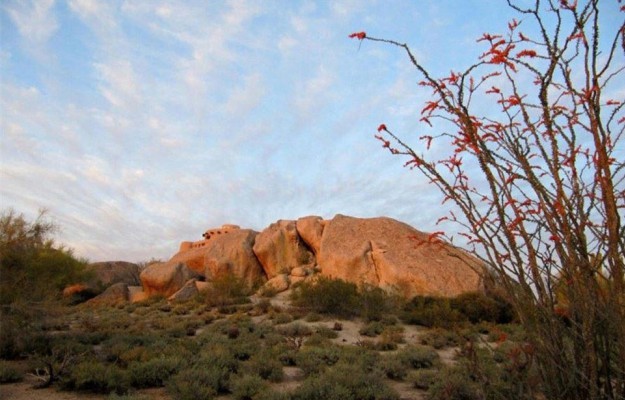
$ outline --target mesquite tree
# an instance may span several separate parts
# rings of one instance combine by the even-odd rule
[[[625,206],[624,90],[625,48],[625,29],[622,23],[613,31],[604,30],[600,23],[603,13],[625,13],[625,7],[614,1],[537,0],[521,4],[508,0],[508,4],[518,15],[503,34],[485,34],[477,40],[486,48],[467,69],[439,78],[418,61],[408,45],[392,40],[370,37],[364,32],[353,33],[350,38],[394,45],[403,50],[421,78],[420,85],[431,90],[431,98],[421,111],[421,146],[413,146],[384,124],[380,125],[376,137],[392,154],[407,157],[406,166],[420,171],[444,195],[444,201],[453,202],[455,211],[439,219],[459,224],[461,234],[503,286],[530,335],[528,351],[534,356],[543,381],[540,389],[549,398],[576,399],[625,398],[625,299],[624,278],[625,230],[622,217]]]

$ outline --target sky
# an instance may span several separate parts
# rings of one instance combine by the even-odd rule
[[[336,213],[360,217],[389,216],[422,230],[433,231],[437,218],[445,214],[438,191],[415,172],[402,167],[403,162],[384,151],[373,137],[380,122],[414,138],[423,130],[419,113],[429,93],[417,85],[419,78],[402,51],[394,47],[347,38],[351,32],[365,31],[370,35],[408,43],[423,64],[440,75],[469,66],[485,49],[477,40],[484,32],[503,32],[512,15],[502,0],[402,0],[276,1],[53,0],[9,0],[0,2],[0,210],[13,209],[31,219],[44,207],[61,229],[56,239],[91,261],[169,259],[181,241],[201,239],[203,231],[229,223],[259,231],[278,220],[318,215],[330,220]]]

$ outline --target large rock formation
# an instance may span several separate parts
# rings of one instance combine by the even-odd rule
[[[87,286],[103,289],[120,282],[130,286],[140,285],[139,273],[140,275],[140,269],[138,265],[133,263],[121,261],[108,261],[106,262],[98,262],[89,264],[86,269],[89,272],[93,275],[89,282],[87,282]]]
[[[254,252],[258,258],[269,280],[279,274],[289,273],[294,268],[303,265],[310,264],[314,264],[314,256],[300,237],[297,231],[295,221],[283,220],[279,220],[264,230],[256,237],[256,241],[253,247]]]
[[[183,242],[180,251],[174,255],[171,259],[164,263],[150,265],[141,274],[141,280],[147,294],[151,295],[156,293],[166,296],[170,296],[182,288],[189,279],[196,278],[209,281],[226,274],[232,274],[241,279],[250,287],[263,283],[266,279],[263,269],[253,251],[254,242],[258,233],[252,230],[242,229],[230,229],[197,242]]]
[[[322,235],[325,224],[325,222],[320,216],[310,216],[301,218],[296,221],[296,228],[299,235],[308,246],[313,251],[316,256],[319,253]]]
[[[199,278],[200,276],[197,272],[187,267],[187,265],[172,258],[172,259],[164,263],[159,263],[151,264],[142,271],[140,277],[143,288],[146,296],[161,295],[169,297],[183,287],[187,281],[193,278]]]
[[[246,283],[248,287],[253,287],[265,281],[266,277],[264,270],[253,252],[253,247],[258,236],[257,232],[245,229],[239,229],[231,232],[225,235],[214,238],[206,247],[204,258],[204,263],[205,267],[204,274],[208,281],[226,274],[233,274],[241,279]]]
[[[369,284],[397,292],[406,297],[419,295],[453,296],[466,292],[483,290],[480,275],[483,264],[468,253],[445,242],[432,241],[428,234],[419,231],[401,222],[388,218],[356,218],[338,215],[331,220],[324,220],[314,216],[301,218],[296,221],[279,220],[260,233],[228,224],[204,233],[204,240],[182,243],[179,252],[166,262],[149,266],[140,274],[145,296],[156,294],[170,296],[179,290],[192,278],[209,281],[227,274],[234,274],[252,287],[268,280],[265,289],[280,291],[317,273],[359,284]],[[207,283],[197,281],[196,286]]]
[[[481,264],[479,260],[460,249],[443,242],[431,242],[428,234],[418,231],[410,226],[395,220],[385,217],[365,219],[337,215],[327,223],[324,229],[317,260],[323,275],[361,284],[368,284],[396,291],[407,297],[419,295],[455,296],[461,293],[480,290],[481,282],[479,271]]]

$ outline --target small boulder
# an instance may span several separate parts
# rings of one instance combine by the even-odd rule
[[[176,302],[185,302],[191,300],[196,297],[199,293],[198,289],[196,285],[196,279],[192,279],[185,283],[185,284],[182,288],[168,298],[169,301]]]
[[[145,268],[140,275],[142,285],[147,296],[159,295],[170,296],[182,288],[189,279],[197,278],[201,275],[189,268],[184,264],[171,259],[169,262],[152,264]]]
[[[310,269],[305,267],[296,267],[292,269],[290,273],[292,277],[305,277],[309,275],[310,273]]]
[[[112,285],[107,288],[104,292],[95,297],[91,299],[87,302],[88,304],[105,305],[115,305],[123,303],[128,302],[130,298],[128,286],[124,283],[120,282]]]
[[[265,290],[269,290],[278,293],[286,291],[290,285],[290,281],[288,275],[284,274],[279,274],[274,277],[265,283],[264,288]]]

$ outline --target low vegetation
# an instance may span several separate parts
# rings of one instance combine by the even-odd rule
[[[292,291],[291,307],[277,306],[268,298],[250,300],[250,293],[240,281],[230,275],[216,281],[209,293],[185,303],[170,303],[163,298],[154,297],[142,302],[115,306],[73,305],[62,301],[58,295],[63,284],[81,275],[83,263],[45,239],[51,228],[41,219],[32,224],[12,212],[2,216],[2,276],[21,265],[24,278],[49,265],[52,285],[46,289],[42,285],[32,292],[18,288],[6,288],[11,292],[2,297],[0,340],[0,385],[24,381],[28,384],[102,396],[112,399],[147,399],[144,390],[159,390],[162,396],[174,399],[200,399],[229,398],[245,400],[368,399],[397,399],[411,395],[395,391],[393,381],[404,382],[407,389],[427,395],[429,399],[480,399],[529,398],[540,392],[532,348],[527,344],[523,330],[514,320],[508,304],[498,299],[479,294],[466,294],[453,299],[418,297],[406,302],[377,288],[361,287],[341,280],[324,278],[304,282]],[[32,241],[26,256],[12,247],[16,237]],[[419,325],[418,336],[406,333],[409,324]],[[59,254],[74,261],[58,265]],[[42,262],[31,269],[27,256]],[[287,372],[297,370],[295,382]],[[287,376],[291,382],[285,390]]]

